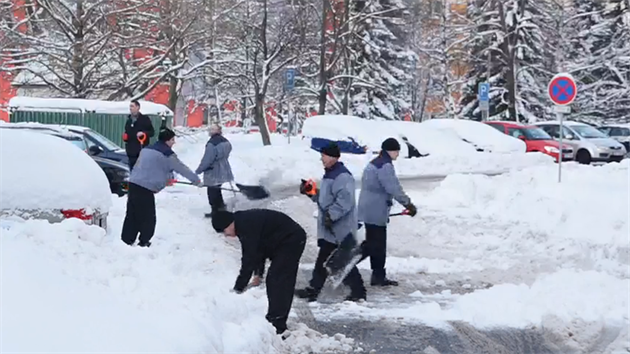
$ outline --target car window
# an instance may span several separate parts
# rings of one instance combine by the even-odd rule
[[[573,127],[572,125],[572,130],[579,136],[586,139],[601,138],[606,138],[607,136],[605,134],[591,126],[585,125],[574,125]]]
[[[104,136],[92,130],[87,129],[86,132],[89,138],[93,140],[106,150],[110,151],[122,149],[122,148]]]
[[[541,129],[537,127],[530,127],[528,128],[522,129],[522,131],[527,140],[552,140],[551,136],[542,129]]]
[[[519,136],[524,136],[524,134],[521,129],[515,128],[509,128],[508,126],[508,133],[511,137],[512,136],[516,138],[519,138]]]
[[[65,139],[82,150],[87,150],[87,148],[83,140],[81,139],[73,139],[71,140]]]
[[[505,133],[504,127],[502,125],[498,124],[486,124],[494,128],[502,133]]]
[[[597,129],[599,130],[603,133],[607,135],[611,135],[611,128],[609,127],[601,127]]]
[[[559,131],[558,126],[550,125],[539,126],[543,130],[552,137],[555,138],[559,138]]]
[[[616,127],[610,129],[610,133],[608,135],[616,137],[626,136],[630,136],[630,129],[626,128],[622,128]]]

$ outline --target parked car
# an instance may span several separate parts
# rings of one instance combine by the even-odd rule
[[[2,184],[0,188],[0,217],[16,216],[25,219],[42,219],[53,223],[72,218],[77,218],[89,224],[107,228],[107,218],[112,202],[108,181],[102,171],[88,155],[72,146],[69,142],[47,134],[41,134],[30,130],[0,129],[0,159],[2,163]],[[3,128],[8,124],[2,124]]]
[[[598,129],[605,134],[621,143],[625,148],[627,152],[630,152],[630,122],[625,124],[613,124],[601,126]]]
[[[621,161],[626,153],[625,147],[620,143],[606,135],[592,126],[582,123],[571,121],[564,121],[562,126],[563,142],[573,147],[575,154],[575,159],[582,164],[589,164],[592,162],[617,162]],[[542,129],[555,139],[559,140],[561,127],[559,121],[547,121],[534,124]]]
[[[75,143],[91,155],[120,162],[128,165],[128,158],[124,149],[101,134],[89,128],[80,126],[68,125],[64,125],[44,124],[32,122],[21,122],[19,123],[10,123],[11,128],[25,128],[34,130],[55,132],[61,134],[75,133],[82,140],[82,144]]]
[[[92,158],[101,168],[107,177],[110,185],[111,193],[121,196],[125,195],[128,191],[128,180],[130,172],[127,164],[124,164],[115,160],[108,159],[101,156],[95,156],[99,154],[90,154]],[[20,123],[16,124],[5,124],[0,126],[0,128],[5,128],[15,130],[29,131],[44,134],[51,135],[66,140],[82,150],[89,154],[89,150],[85,137],[68,130],[46,126],[39,124],[25,124]],[[92,145],[93,150],[96,145]]]
[[[502,121],[489,121],[484,123],[494,128],[503,133],[526,142],[526,152],[540,152],[553,157],[557,162],[559,157],[559,143],[555,141],[552,137],[539,127],[514,122]],[[562,149],[562,160],[565,161],[574,159],[574,151],[572,147],[565,144]]]

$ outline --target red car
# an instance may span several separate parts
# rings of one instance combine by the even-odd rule
[[[526,143],[526,152],[540,152],[548,155],[552,157],[557,161],[559,156],[559,143],[555,140],[543,130],[538,127],[515,122],[499,121],[489,121],[484,123],[498,130],[503,133],[522,140]],[[563,161],[569,160],[573,160],[574,156],[574,152],[572,147],[565,145],[563,147]]]

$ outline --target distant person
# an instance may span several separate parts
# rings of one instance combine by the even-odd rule
[[[140,150],[150,144],[150,138],[155,135],[155,130],[149,117],[140,113],[140,104],[136,99],[130,102],[130,115],[129,115],[125,125],[125,130],[123,134],[123,140],[125,143],[125,148],[129,161],[129,167],[132,171],[140,155]]]
[[[212,212],[220,210],[225,210],[226,206],[224,201],[221,188],[224,183],[232,182],[234,178],[231,167],[228,160],[232,149],[232,145],[222,134],[222,129],[218,124],[214,124],[209,127],[209,132],[210,138],[206,144],[205,148],[205,152],[195,172],[197,174],[203,173],[203,182],[207,189],[207,196]],[[205,217],[211,217],[211,213],[206,213]]]
[[[136,168],[132,171],[129,180],[129,188],[126,213],[123,225],[121,238],[127,245],[134,245],[139,233],[139,247],[147,247],[151,245],[150,241],[154,235],[156,223],[155,194],[165,188],[168,183],[173,171],[182,175],[194,184],[201,187],[201,182],[197,175],[178,159],[172,149],[175,142],[175,133],[169,129],[164,129],[159,133],[157,142],[142,150],[138,159]]]
[[[240,271],[235,283],[233,290],[239,294],[246,291],[250,278],[254,275],[251,286],[256,286],[260,284],[260,276],[264,271],[265,260],[270,259],[271,263],[266,280],[266,289],[268,300],[268,311],[266,318],[276,329],[276,333],[282,335],[287,329],[287,321],[292,304],[299,264],[306,242],[306,232],[298,223],[282,212],[266,209],[253,209],[234,212],[222,211],[213,212],[212,223],[215,230],[224,234],[229,237],[237,237],[241,243],[242,254]]]
[[[363,173],[358,204],[358,213],[359,221],[365,223],[365,230],[366,238],[363,244],[364,250],[363,255],[370,258],[372,272],[371,281],[371,286],[398,286],[398,282],[387,278],[385,269],[387,241],[387,225],[393,198],[405,207],[412,217],[416,215],[417,209],[403,189],[395,172],[393,161],[397,159],[401,148],[399,142],[393,138],[389,138],[382,142],[380,154],[368,164]]]

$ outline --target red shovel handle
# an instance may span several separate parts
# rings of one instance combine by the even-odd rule
[[[147,137],[145,133],[144,132],[140,132],[140,133],[137,137],[138,140],[143,146],[145,142]]]

